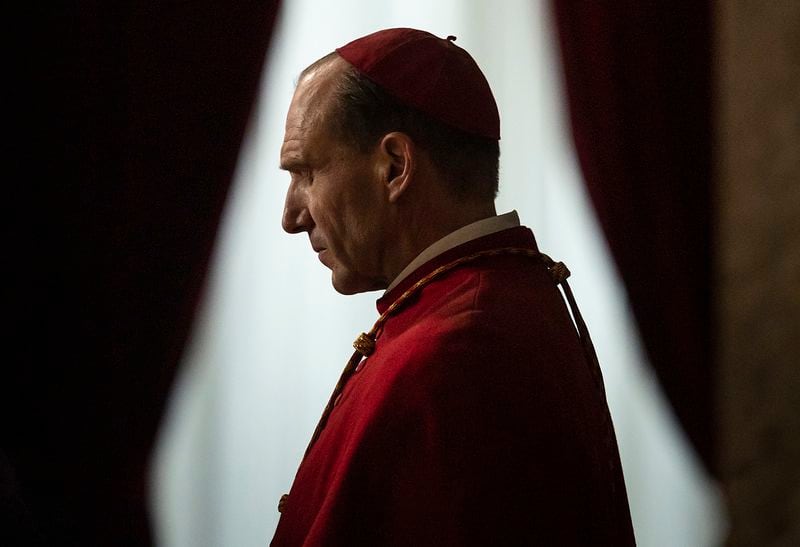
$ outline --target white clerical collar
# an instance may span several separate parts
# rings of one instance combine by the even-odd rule
[[[514,210],[505,214],[486,218],[469,224],[454,231],[430,245],[406,266],[387,288],[386,292],[391,290],[410,274],[425,263],[439,255],[453,248],[469,241],[520,225],[518,213]]]

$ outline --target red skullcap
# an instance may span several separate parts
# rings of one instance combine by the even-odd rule
[[[472,57],[465,50],[454,44],[455,36],[442,39],[428,32],[407,28],[393,28],[379,31],[355,40],[335,51],[362,74],[402,103],[415,108],[439,121],[473,135],[500,140],[500,123],[498,109],[487,80]]]

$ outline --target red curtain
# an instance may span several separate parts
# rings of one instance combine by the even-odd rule
[[[713,259],[711,205],[711,23],[709,2],[641,2],[637,0],[616,0],[612,2],[564,2],[552,1],[561,48],[574,141],[586,185],[625,285],[649,358],[683,428],[710,469],[714,470],[712,296],[711,268]]]
[[[95,545],[148,545],[152,538],[147,516],[147,467],[168,392],[186,341],[205,275],[217,228],[259,81],[279,2],[248,1],[230,3],[208,2],[125,3],[81,2],[78,9],[37,7],[29,15],[30,35],[21,46],[26,52],[19,105],[25,123],[16,136],[19,166],[29,177],[14,184],[21,189],[10,201],[20,214],[14,221],[11,310],[14,321],[9,352],[9,381],[3,383],[3,442],[0,454],[0,543],[10,546],[13,533],[22,544]]]

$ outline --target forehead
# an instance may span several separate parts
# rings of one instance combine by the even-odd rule
[[[338,77],[346,64],[339,58],[334,58],[329,62],[304,74],[297,86],[288,111],[286,120],[284,141],[281,150],[281,166],[292,163],[307,160],[303,156],[310,142],[325,138],[327,134],[325,121],[331,104]]]

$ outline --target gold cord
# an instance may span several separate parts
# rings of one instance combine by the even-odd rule
[[[598,362],[588,331],[578,309],[566,279],[570,276],[570,270],[561,262],[555,262],[548,256],[532,249],[515,247],[508,247],[482,251],[458,259],[434,270],[410,287],[383,312],[368,333],[361,333],[353,343],[355,350],[344,369],[325,408],[304,455],[304,460],[326,425],[332,411],[345,386],[354,373],[362,358],[368,357],[374,352],[376,342],[382,331],[386,320],[413,296],[433,281],[462,264],[486,257],[501,255],[520,255],[541,259],[549,271],[554,283],[562,285],[575,321],[584,351],[591,368],[593,377],[604,393]],[[289,496],[284,493],[279,503],[279,512],[283,512]]]

